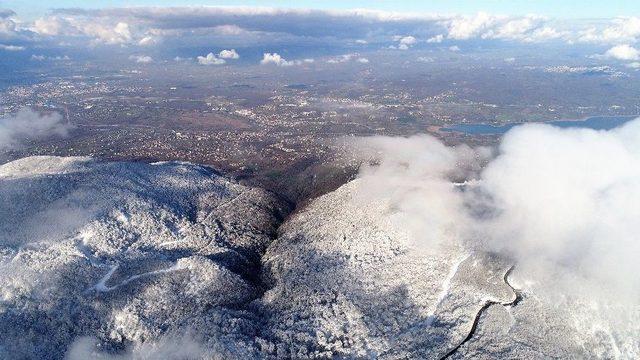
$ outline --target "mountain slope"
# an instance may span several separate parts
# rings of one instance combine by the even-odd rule
[[[261,294],[259,258],[275,234],[276,227],[286,212],[286,206],[267,192],[238,185],[204,167],[182,163],[105,163],[86,158],[31,157],[9,163],[0,167],[0,329],[0,357],[61,358],[70,344],[80,336],[98,337],[111,350],[172,333],[181,334],[206,322],[198,329],[199,335],[219,344],[241,343],[258,331],[256,317],[244,307]]]
[[[593,298],[580,279],[574,279],[575,288],[562,287],[569,283],[552,278],[530,280],[522,276],[520,268],[508,259],[465,244],[453,232],[438,246],[424,247],[411,240],[410,229],[393,220],[396,210],[384,197],[369,196],[364,204],[359,197],[366,179],[357,179],[313,201],[308,207],[289,218],[281,228],[279,237],[268,249],[264,257],[265,271],[271,278],[272,287],[261,299],[270,310],[269,330],[281,347],[280,356],[297,358],[312,357],[332,358],[336,357],[424,358],[434,359],[447,358],[635,358],[639,352],[640,342],[635,335],[639,332],[640,308],[621,300],[604,304]]]
[[[103,358],[115,354],[133,358],[206,359],[287,358],[538,358],[634,358],[639,351],[640,313],[637,306],[619,301],[602,305],[576,280],[575,288],[552,287],[554,279],[529,279],[512,260],[469,246],[456,231],[437,233],[446,237],[436,246],[415,242],[415,229],[408,228],[388,196],[361,196],[367,178],[356,179],[316,199],[282,223],[288,208],[270,193],[231,182],[208,168],[186,163],[107,163],[88,158],[32,157],[0,165],[0,358]]]

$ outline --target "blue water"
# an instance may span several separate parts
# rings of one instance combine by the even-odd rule
[[[589,118],[582,120],[561,120],[545,122],[543,123],[563,128],[588,128],[598,130],[607,130],[612,129],[638,117],[638,116],[598,116]],[[512,128],[524,123],[512,123],[500,126],[495,126],[487,124],[458,124],[447,127],[441,128],[442,131],[457,132],[478,135],[500,135],[505,133]]]

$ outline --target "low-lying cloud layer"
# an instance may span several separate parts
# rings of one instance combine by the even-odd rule
[[[506,134],[495,156],[490,156],[488,149],[451,148],[428,136],[405,138],[372,138],[360,140],[359,146],[365,145],[370,151],[366,155],[376,159],[376,164],[363,167],[360,175],[364,182],[360,201],[367,201],[372,196],[389,198],[393,204],[389,214],[413,233],[417,241],[426,249],[441,245],[453,236],[462,240],[471,248],[500,253],[516,262],[524,279],[540,291],[555,294],[582,292],[595,301],[616,298],[617,303],[633,303],[640,295],[639,265],[640,245],[638,222],[640,213],[640,118],[612,131],[599,131],[588,129],[563,129],[545,125],[525,125],[516,128]]]
[[[29,108],[23,108],[15,114],[0,117],[0,150],[14,149],[20,147],[25,140],[39,140],[54,136],[66,137],[72,128],[70,124],[65,122],[59,113],[42,114]]]

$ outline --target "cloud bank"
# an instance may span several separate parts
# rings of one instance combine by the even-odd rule
[[[557,20],[535,15],[517,16],[496,15],[482,12],[472,15],[408,13],[359,9],[343,10],[287,9],[282,8],[194,6],[190,7],[143,7],[96,9],[57,9],[30,23],[18,22],[13,11],[4,11],[0,16],[0,41],[13,40],[9,45],[19,46],[31,42],[67,43],[120,46],[163,46],[176,45],[206,46],[212,42],[228,44],[222,46],[245,46],[250,43],[268,46],[285,42],[302,44],[317,43],[331,43],[346,46],[353,43],[407,49],[420,43],[432,44],[444,41],[486,41],[491,40],[530,43],[561,41],[572,44],[583,43],[616,45],[623,43],[635,44],[640,38],[640,17],[622,17],[601,21],[583,21]]]
[[[290,9],[283,8],[195,6],[191,7],[142,7],[95,9],[54,9],[44,16],[31,22],[21,21],[13,11],[0,13],[0,50],[16,52],[20,50],[43,49],[58,50],[63,43],[66,51],[83,53],[87,58],[92,56],[91,50],[97,47],[116,47],[127,56],[152,50],[155,58],[195,57],[214,43],[226,50],[200,56],[199,63],[205,65],[219,65],[240,57],[236,49],[251,54],[284,53],[283,45],[296,58],[313,58],[357,51],[376,51],[386,49],[419,51],[436,47],[473,49],[486,43],[490,46],[512,45],[531,46],[554,46],[560,43],[583,50],[585,54],[604,53],[606,49],[624,44],[637,48],[640,38],[640,17],[630,16],[598,20],[588,19],[578,20],[556,19],[536,15],[514,16],[499,15],[482,12],[473,15],[397,12],[360,9],[343,10]],[[601,60],[616,60],[614,56],[601,56]],[[289,66],[286,59],[280,66]],[[253,58],[254,65],[261,59]]]
[[[363,167],[360,173],[365,185],[358,200],[366,202],[372,196],[388,198],[391,202],[390,216],[412,232],[417,242],[427,249],[444,245],[445,239],[459,238],[472,249],[499,253],[515,262],[528,285],[551,296],[581,293],[588,299],[604,304],[615,299],[616,304],[636,304],[640,294],[640,263],[636,260],[640,254],[637,220],[640,215],[640,118],[610,132],[587,129],[561,129],[546,125],[526,125],[515,128],[506,134],[494,157],[486,148],[447,147],[433,137],[391,138],[377,137],[358,140],[356,147],[373,163]]]

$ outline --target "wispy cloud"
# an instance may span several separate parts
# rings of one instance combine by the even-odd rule
[[[67,137],[72,126],[64,121],[61,115],[57,113],[43,114],[25,107],[14,114],[5,116],[0,118],[0,150],[13,149],[21,147],[26,140],[38,140],[54,136],[63,137]]]

